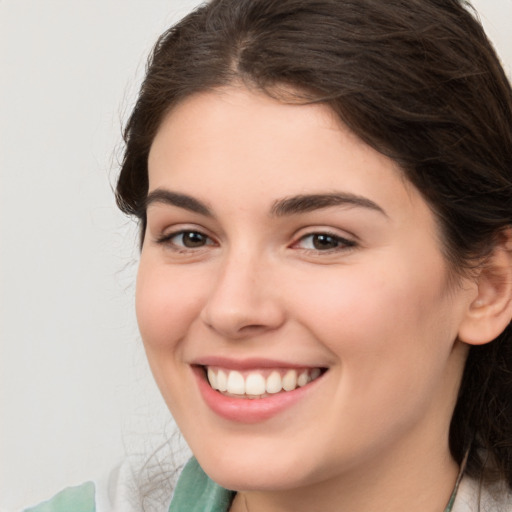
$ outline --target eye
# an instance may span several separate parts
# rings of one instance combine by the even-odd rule
[[[214,245],[213,240],[205,234],[198,231],[188,230],[183,230],[181,231],[165,235],[157,240],[158,243],[171,245],[177,249],[198,249],[210,245]]]
[[[327,252],[328,251],[344,250],[356,246],[355,242],[333,234],[327,233],[311,233],[300,238],[300,240],[295,245],[302,249]]]

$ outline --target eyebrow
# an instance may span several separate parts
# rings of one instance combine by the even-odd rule
[[[335,206],[344,206],[365,208],[376,211],[387,217],[386,212],[376,203],[365,197],[349,193],[341,192],[332,192],[334,193],[303,195],[298,195],[276,201],[271,208],[271,214],[278,217],[304,213],[324,208]]]
[[[145,210],[152,204],[165,204],[174,206],[188,210],[209,217],[214,217],[209,207],[202,202],[188,195],[170,191],[171,190],[162,189],[158,188],[148,194],[145,201]]]
[[[280,217],[310,212],[316,210],[336,206],[342,206],[366,208],[380,213],[387,217],[386,212],[376,203],[365,197],[349,193],[341,192],[335,192],[331,193],[298,195],[285,198],[275,201],[270,211],[271,216]],[[160,203],[178,207],[209,217],[214,217],[210,208],[203,202],[191,196],[165,189],[158,188],[149,193],[145,201],[146,210],[150,205]]]

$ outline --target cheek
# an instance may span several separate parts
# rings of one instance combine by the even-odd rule
[[[413,375],[415,367],[423,366],[426,357],[433,359],[446,357],[456,334],[455,323],[443,313],[452,309],[449,303],[442,262],[422,272],[418,272],[415,262],[402,261],[395,255],[393,266],[382,257],[377,264],[356,266],[349,268],[341,268],[338,275],[331,276],[329,280],[319,279],[311,281],[300,305],[302,311],[316,337],[337,355],[342,365],[346,365],[347,371],[351,370],[350,363],[357,364],[357,374],[370,380],[388,373],[391,379],[399,366],[398,376],[404,373],[404,368],[410,369]]]
[[[136,301],[136,313],[140,332],[145,345],[150,350],[165,350],[176,343],[185,336],[190,325],[199,314],[201,299],[198,295],[200,283],[195,281],[193,276],[184,276],[183,272],[173,272],[170,267],[163,267],[141,259],[137,278]]]
[[[303,317],[308,319],[308,327],[315,337],[334,354],[337,363],[332,371],[337,382],[331,402],[343,405],[331,409],[333,425],[344,424],[347,417],[353,418],[350,434],[354,439],[377,438],[373,427],[379,424],[382,431],[379,435],[396,435],[423,415],[432,401],[441,402],[444,390],[452,389],[446,385],[446,374],[451,351],[456,334],[454,318],[445,316],[444,310],[450,310],[450,300],[442,277],[443,273],[419,275],[403,266],[399,272],[392,273],[383,267],[365,268],[364,272],[359,273],[352,269],[337,280],[331,280],[328,286],[313,283],[300,305]]]

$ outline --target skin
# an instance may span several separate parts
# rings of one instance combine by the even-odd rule
[[[160,200],[151,201],[147,211],[148,224],[141,256],[137,287],[137,316],[150,366],[164,398],[202,468],[220,485],[238,491],[231,511],[442,511],[450,496],[459,469],[448,453],[448,429],[468,348],[457,337],[477,293],[475,282],[462,279],[454,286],[443,258],[434,215],[420,195],[405,179],[394,162],[362,143],[322,105],[289,105],[237,86],[191,96],[167,115],[156,136],[149,155],[149,189],[170,191],[195,198],[210,211],[190,211],[190,203],[178,205]],[[212,356],[236,359],[263,358],[329,369],[314,388],[292,407],[262,423],[242,424],[219,417],[204,403],[191,367],[199,358]],[[330,194],[334,192],[357,196],[363,204],[340,204],[278,215],[272,210],[277,201],[303,194]],[[182,230],[204,234],[195,247],[184,247]],[[335,238],[331,248],[315,245],[315,236],[324,233]]]

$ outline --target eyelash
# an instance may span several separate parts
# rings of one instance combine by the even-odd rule
[[[296,246],[300,243],[310,238],[313,246],[315,237],[321,238],[324,237],[328,241],[330,240],[337,245],[333,247],[321,249],[315,247],[309,248],[303,248],[304,251],[317,254],[319,253],[328,254],[347,251],[356,247],[357,243],[356,242],[327,231],[317,231],[319,232],[309,233],[303,236],[296,242],[292,246]]]
[[[358,246],[356,242],[327,231],[318,231],[301,236],[298,240],[291,245],[292,248],[297,248],[311,254],[329,254],[348,251]],[[188,229],[185,229],[163,235],[156,239],[157,244],[166,245],[173,250],[180,253],[197,251],[209,246],[215,246],[216,242],[210,237],[204,233],[198,230]],[[187,247],[183,242],[184,235],[193,235],[205,242],[195,247]],[[322,241],[324,238],[324,242],[331,243],[336,246],[322,249],[315,247],[315,237],[317,237],[316,241]],[[312,247],[299,247],[299,245],[310,238]],[[178,237],[181,237],[181,243],[172,242]]]
[[[188,229],[185,229],[167,234],[161,236],[156,239],[157,244],[166,245],[176,252],[184,252],[195,251],[201,249],[206,246],[210,246],[215,245],[215,241],[210,237],[202,232],[198,230]],[[197,235],[206,241],[205,245],[201,245],[196,247],[188,247],[183,244],[185,243],[178,244],[172,241],[174,239],[181,236],[183,242],[183,237],[188,234],[189,235]],[[208,243],[209,240],[212,243]]]

